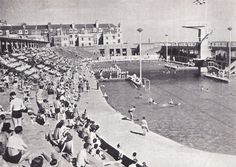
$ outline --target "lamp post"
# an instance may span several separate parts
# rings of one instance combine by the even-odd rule
[[[168,62],[169,61],[168,56],[168,34],[165,34],[166,40],[166,61]]]
[[[228,61],[229,65],[228,66],[229,70],[228,74],[228,78],[230,78],[230,73],[231,67],[230,69],[231,61],[231,35],[232,27],[229,27],[227,28],[229,32],[229,46],[228,44],[229,52],[228,50],[229,54],[228,60],[229,59]]]
[[[137,30],[139,33],[139,55],[140,69],[140,81],[142,84],[142,64],[141,51],[142,51],[141,48],[141,32],[144,30],[142,28],[138,28]]]

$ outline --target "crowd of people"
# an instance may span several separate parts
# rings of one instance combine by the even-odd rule
[[[87,93],[90,89],[90,84],[88,80],[81,70],[89,67],[89,62],[83,63],[83,67],[66,58],[60,58],[55,52],[50,49],[43,48],[42,50],[38,49],[29,51],[25,50],[24,53],[25,56],[24,63],[33,66],[28,70],[37,69],[32,73],[34,77],[27,74],[27,69],[23,74],[16,70],[10,70],[5,68],[1,72],[3,87],[3,91],[9,93],[9,110],[5,109],[0,105],[0,157],[7,162],[18,164],[26,161],[31,166],[35,166],[39,167],[43,166],[44,159],[52,166],[59,166],[59,160],[53,152],[50,157],[44,153],[35,157],[28,151],[28,147],[23,139],[24,133],[24,113],[27,114],[32,122],[43,126],[47,125],[52,126],[55,124],[54,130],[47,133],[46,138],[60,154],[72,164],[78,167],[84,167],[89,163],[88,156],[89,155],[98,160],[103,162],[104,166],[114,164],[122,164],[123,154],[118,143],[117,147],[118,153],[115,161],[111,161],[107,156],[106,150],[101,149],[102,141],[96,133],[100,126],[88,117],[86,109],[82,112],[79,108],[78,103],[82,94]],[[83,148],[79,151],[74,149],[74,132],[76,132],[83,142]],[[43,55],[58,59],[64,63],[55,63],[53,59],[46,59]],[[143,117],[142,124],[142,128],[148,131],[147,123]],[[37,111],[33,106],[33,100],[36,100],[37,106]],[[28,54],[34,54],[32,60]],[[9,54],[5,59],[12,58]],[[37,83],[33,83],[34,79],[37,79]],[[50,69],[43,70],[46,66]],[[19,51],[17,54],[22,55]],[[90,74],[93,75],[92,69]],[[45,64],[42,65],[43,60]],[[0,163],[5,162],[1,160]]]

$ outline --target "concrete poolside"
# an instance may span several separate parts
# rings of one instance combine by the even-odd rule
[[[213,153],[206,152],[190,148],[175,142],[171,140],[154,133],[150,132],[147,136],[143,136],[131,133],[130,131],[138,132],[142,132],[140,126],[129,121],[122,120],[123,116],[118,112],[115,111],[106,101],[102,96],[101,91],[96,90],[96,82],[93,77],[89,79],[91,86],[91,90],[83,95],[80,102],[80,108],[82,111],[85,107],[87,109],[89,117],[96,121],[101,127],[97,134],[114,147],[119,143],[121,144],[122,150],[126,155],[130,157],[134,151],[138,153],[139,164],[143,162],[143,161],[147,162],[148,166],[154,167],[157,166],[173,166],[180,167],[184,166],[188,167],[190,166],[197,167],[201,166],[208,167],[216,167],[214,166],[224,167],[236,165],[236,156]]]

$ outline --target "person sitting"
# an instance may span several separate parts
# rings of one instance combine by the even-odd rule
[[[60,99],[57,95],[55,102],[54,100],[54,104],[55,114],[58,114],[60,111],[61,104]]]
[[[14,128],[14,133],[13,135],[9,137],[7,144],[5,153],[3,157],[5,161],[18,164],[20,161],[24,160],[26,154],[25,154],[28,147],[27,146],[23,140],[22,138],[22,134],[23,130],[22,126],[18,126]]]
[[[0,145],[4,155],[5,152],[7,143],[9,136],[10,135],[6,132],[5,131],[5,130],[1,132],[0,135]]]
[[[5,145],[4,147],[2,143],[0,143],[0,166],[3,167],[10,167],[8,163],[7,162],[3,160],[3,156],[5,152]]]
[[[68,131],[67,133],[65,133],[64,137],[61,142],[60,145],[61,145],[61,149],[60,152],[63,152],[67,154],[72,156],[74,153],[73,137]]]
[[[67,127],[72,128],[74,124],[74,113],[72,109],[71,109],[69,105],[65,107],[67,108],[65,109],[66,111],[65,112],[67,123]]]
[[[87,122],[84,126],[81,133],[81,137],[84,138],[87,136],[89,136],[90,130],[88,129],[90,129],[89,125],[90,127],[89,122]]]
[[[43,167],[44,161],[43,163],[44,158],[42,156],[38,156],[34,158],[33,158],[30,164],[30,167]]]
[[[77,156],[77,162],[76,160],[77,167],[85,167],[87,163],[88,165],[89,163],[87,157],[87,150],[89,146],[89,144],[88,143],[84,143],[83,148],[79,153]]]
[[[6,116],[3,114],[1,114],[0,117],[0,132],[1,132],[4,122],[5,124]]]
[[[58,122],[53,132],[54,133],[49,133],[48,136],[49,141],[50,139],[51,144],[56,145],[58,146],[61,141],[63,140],[64,136],[63,136],[65,132],[66,134],[67,128],[65,126],[65,122],[62,120],[59,122]]]
[[[61,120],[65,121],[66,120],[65,109],[63,105],[62,108],[61,107],[60,111],[56,116],[57,121],[61,121]]]
[[[43,99],[42,108],[42,109],[41,113],[44,114],[49,117],[52,117],[53,114],[51,113],[49,104],[47,99]]]
[[[45,114],[38,114],[35,119],[35,123],[36,122],[40,125],[45,125],[46,121],[46,117]]]

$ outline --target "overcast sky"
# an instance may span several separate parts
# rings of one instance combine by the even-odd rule
[[[48,22],[55,23],[94,23],[96,19],[101,23],[112,23],[117,25],[120,21],[122,27],[125,41],[130,42],[134,42],[138,41],[138,34],[136,29],[140,27],[144,29],[142,41],[147,42],[149,37],[152,42],[165,40],[165,34],[169,34],[169,40],[174,41],[197,41],[197,32],[193,30],[180,28],[184,25],[203,24],[205,19],[205,5],[195,5],[192,0],[0,0],[0,19],[7,20],[9,24],[15,24],[25,22],[28,24],[47,24]],[[207,11],[207,15],[208,25],[214,30],[210,40],[228,40],[229,34],[227,30],[228,25],[233,27],[232,38],[236,40],[236,0],[208,0]]]

